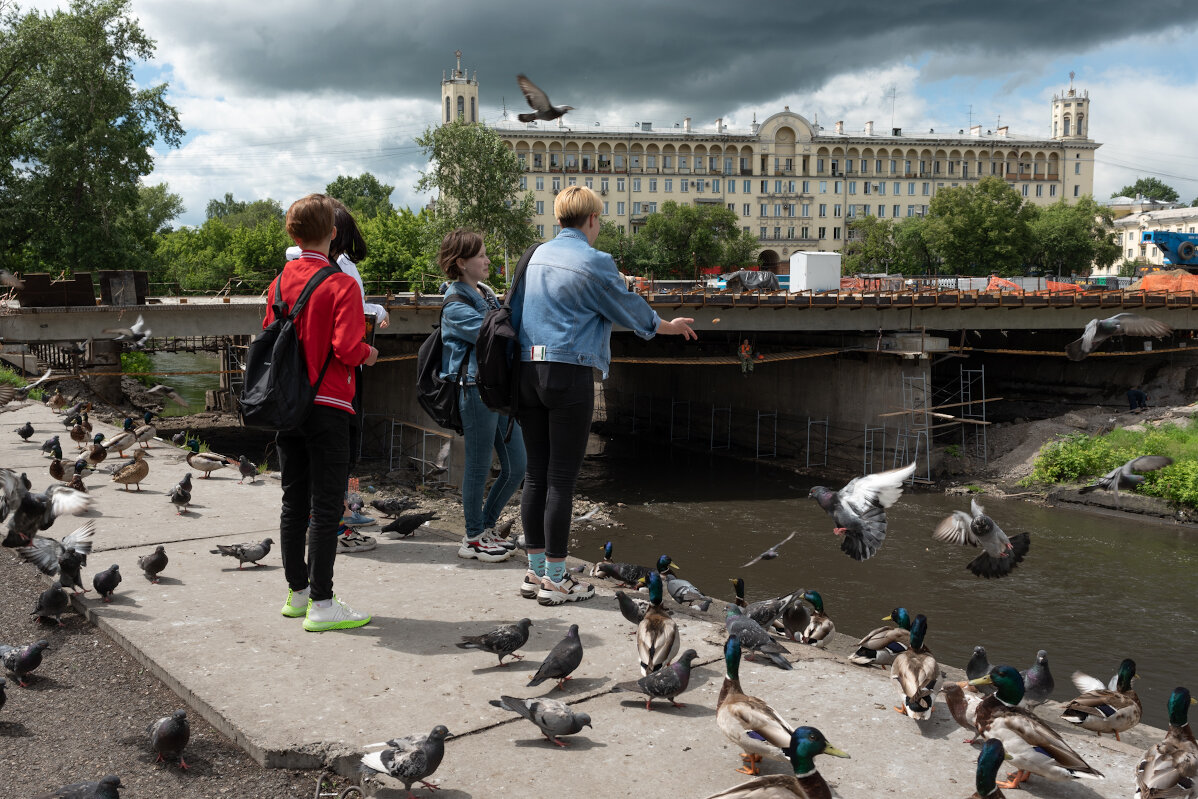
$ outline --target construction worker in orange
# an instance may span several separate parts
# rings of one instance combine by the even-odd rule
[[[750,342],[746,337],[740,346],[738,355],[742,372],[742,376],[747,377],[748,373],[752,372],[754,368],[754,364],[752,348]]]

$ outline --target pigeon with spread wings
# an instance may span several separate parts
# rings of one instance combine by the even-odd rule
[[[1088,322],[1081,338],[1070,343],[1066,348],[1067,357],[1074,361],[1079,361],[1095,351],[1110,337],[1128,335],[1148,337],[1162,337],[1173,333],[1171,326],[1148,317],[1132,313],[1121,313],[1105,319],[1093,319]]]
[[[875,554],[885,540],[887,523],[885,511],[901,497],[903,484],[913,476],[916,466],[914,462],[905,467],[855,478],[837,492],[823,486],[814,486],[808,495],[816,499],[822,509],[834,518],[836,526],[833,533],[842,537],[841,550],[857,561],[864,561]]]
[[[981,547],[984,551],[968,564],[967,568],[975,575],[987,578],[1006,577],[1023,559],[1031,547],[1029,533],[1022,533],[1009,537],[975,500],[971,500],[971,509],[969,513],[959,510],[942,520],[933,533],[933,537],[942,542],[964,546]]]
[[[523,113],[518,115],[518,120],[522,122],[532,122],[536,120],[544,120],[549,121],[562,117],[568,110],[573,110],[573,106],[553,106],[546,93],[534,84],[525,75],[521,74],[517,76],[517,81],[530,107],[534,109],[534,113]]]
[[[798,533],[795,531],[780,542],[774,545],[742,566],[744,568],[753,565],[762,560],[769,560],[779,557],[778,549],[792,539]]]

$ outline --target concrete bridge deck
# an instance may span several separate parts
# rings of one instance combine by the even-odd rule
[[[231,561],[208,553],[217,544],[276,537],[280,489],[275,479],[239,486],[231,469],[195,483],[192,512],[178,517],[163,494],[188,470],[175,448],[157,441],[147,454],[152,469],[140,492],[124,492],[99,473],[87,481],[95,499],[96,547],[84,576],[117,562],[125,578],[111,606],[88,597],[75,605],[177,692],[188,706],[269,766],[353,768],[364,744],[445,724],[454,735],[435,781],[446,799],[577,795],[647,799],[703,797],[741,782],[737,751],[716,728],[714,712],[723,673],[719,619],[676,610],[685,644],[701,654],[684,709],[645,709],[636,696],[609,692],[615,682],[637,678],[635,646],[607,585],[591,602],[553,609],[519,598],[517,588],[524,566],[518,559],[491,566],[456,558],[459,521],[447,518],[406,541],[381,541],[376,551],[338,558],[336,589],[351,605],[374,613],[374,623],[354,632],[311,634],[278,613],[286,594],[277,547],[258,569],[237,570]],[[818,765],[839,796],[896,795],[953,799],[971,794],[977,749],[960,743],[963,735],[940,703],[930,722],[917,723],[892,711],[897,694],[886,672],[848,665],[843,658],[854,641],[841,635],[826,652],[791,646],[794,672],[746,662],[740,675],[747,690],[766,699],[791,722],[817,726],[853,759],[820,758]],[[1163,732],[1141,726],[1123,736],[1123,743],[1067,730],[1067,741],[1108,778],[1104,782],[1050,783],[1034,777],[1028,791],[1036,796],[1085,798],[1130,796],[1137,759]],[[560,751],[538,736],[531,725],[487,703],[501,694],[529,697],[555,693],[592,715],[593,725]],[[0,465],[28,473],[38,489],[49,481],[38,442],[61,428],[57,415],[41,405],[12,406],[2,418],[14,426],[29,420],[39,432],[27,445],[12,435],[0,437]],[[573,622],[581,625],[585,661],[564,693],[524,686],[534,667]],[[491,655],[454,648],[458,637],[526,616],[534,622],[525,660],[500,669]],[[171,559],[161,583],[153,586],[138,572],[136,558],[162,543]],[[61,538],[79,521],[64,517],[49,532]],[[7,551],[0,556],[0,573],[23,566]],[[788,765],[767,759],[765,773],[784,773]],[[11,689],[7,717],[19,714],[20,704]],[[25,637],[55,638],[55,630],[29,631]],[[42,671],[55,676],[52,652]],[[402,796],[392,785],[377,795]],[[64,689],[62,703],[81,701]]]

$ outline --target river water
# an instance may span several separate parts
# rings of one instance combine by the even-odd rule
[[[219,374],[169,374],[153,378],[154,381],[171,386],[188,402],[190,407],[185,408],[172,401],[166,401],[162,413],[163,417],[175,417],[203,411],[205,407],[206,390],[219,388]],[[220,368],[218,355],[214,353],[194,352],[158,352],[150,354],[156,372],[215,372]]]
[[[814,482],[776,468],[676,450],[646,442],[626,441],[587,461],[578,491],[596,501],[626,503],[612,515],[625,526],[576,531],[571,554],[594,561],[605,541],[612,540],[615,560],[650,565],[663,553],[681,563],[680,574],[720,601],[733,598],[731,577],[743,576],[749,601],[781,595],[800,587],[818,590],[839,632],[859,637],[878,626],[895,605],[928,616],[927,643],[941,662],[964,668],[975,645],[985,645],[990,663],[1029,668],[1039,648],[1047,650],[1056,685],[1054,699],[1066,701],[1076,695],[1069,678],[1076,669],[1107,681],[1125,657],[1134,658],[1141,678],[1135,682],[1148,724],[1167,725],[1165,704],[1174,686],[1197,687],[1189,660],[1198,647],[1198,629],[1193,610],[1195,569],[1198,565],[1198,529],[1143,519],[1044,507],[1026,501],[979,498],[986,510],[1008,533],[1030,532],[1032,548],[1023,563],[1007,578],[985,581],[964,569],[978,550],[939,543],[930,537],[937,523],[955,509],[968,509],[969,498],[924,491],[907,492],[888,513],[888,537],[876,556],[860,564],[842,553],[830,519],[807,494]],[[781,557],[742,569],[743,564],[794,531],[799,534],[781,549]]]

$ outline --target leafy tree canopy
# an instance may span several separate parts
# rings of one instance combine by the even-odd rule
[[[341,201],[354,215],[360,226],[364,218],[372,218],[393,210],[390,197],[396,187],[382,183],[372,173],[366,172],[356,177],[340,176],[326,186],[325,193]]]
[[[1155,177],[1138,178],[1134,183],[1126,186],[1111,195],[1112,197],[1125,196],[1135,198],[1138,194],[1149,199],[1167,202],[1179,202],[1179,196],[1176,190]]]
[[[757,237],[742,232],[737,215],[722,205],[708,204],[688,205],[666,200],[658,213],[649,214],[633,239],[632,256],[634,260],[633,271],[650,273],[657,277],[692,277],[696,267],[721,266],[731,270],[753,262],[752,252],[757,245]]]
[[[1111,227],[1111,212],[1087,196],[1072,205],[1062,200],[1049,206],[1036,209],[1030,228],[1033,240],[1031,261],[1051,274],[1087,274],[1093,266],[1106,267],[1113,263],[1121,254]]]
[[[927,220],[926,239],[951,273],[974,275],[1012,275],[1021,273],[1031,245],[1030,222],[1034,213],[1018,192],[999,177],[986,177],[974,185],[940,190],[932,200]]]
[[[211,199],[206,207],[206,219],[219,219],[229,228],[246,227],[255,227],[264,222],[283,222],[285,213],[279,202],[270,198],[252,201],[236,201],[232,193],[226,193],[223,199]]]

